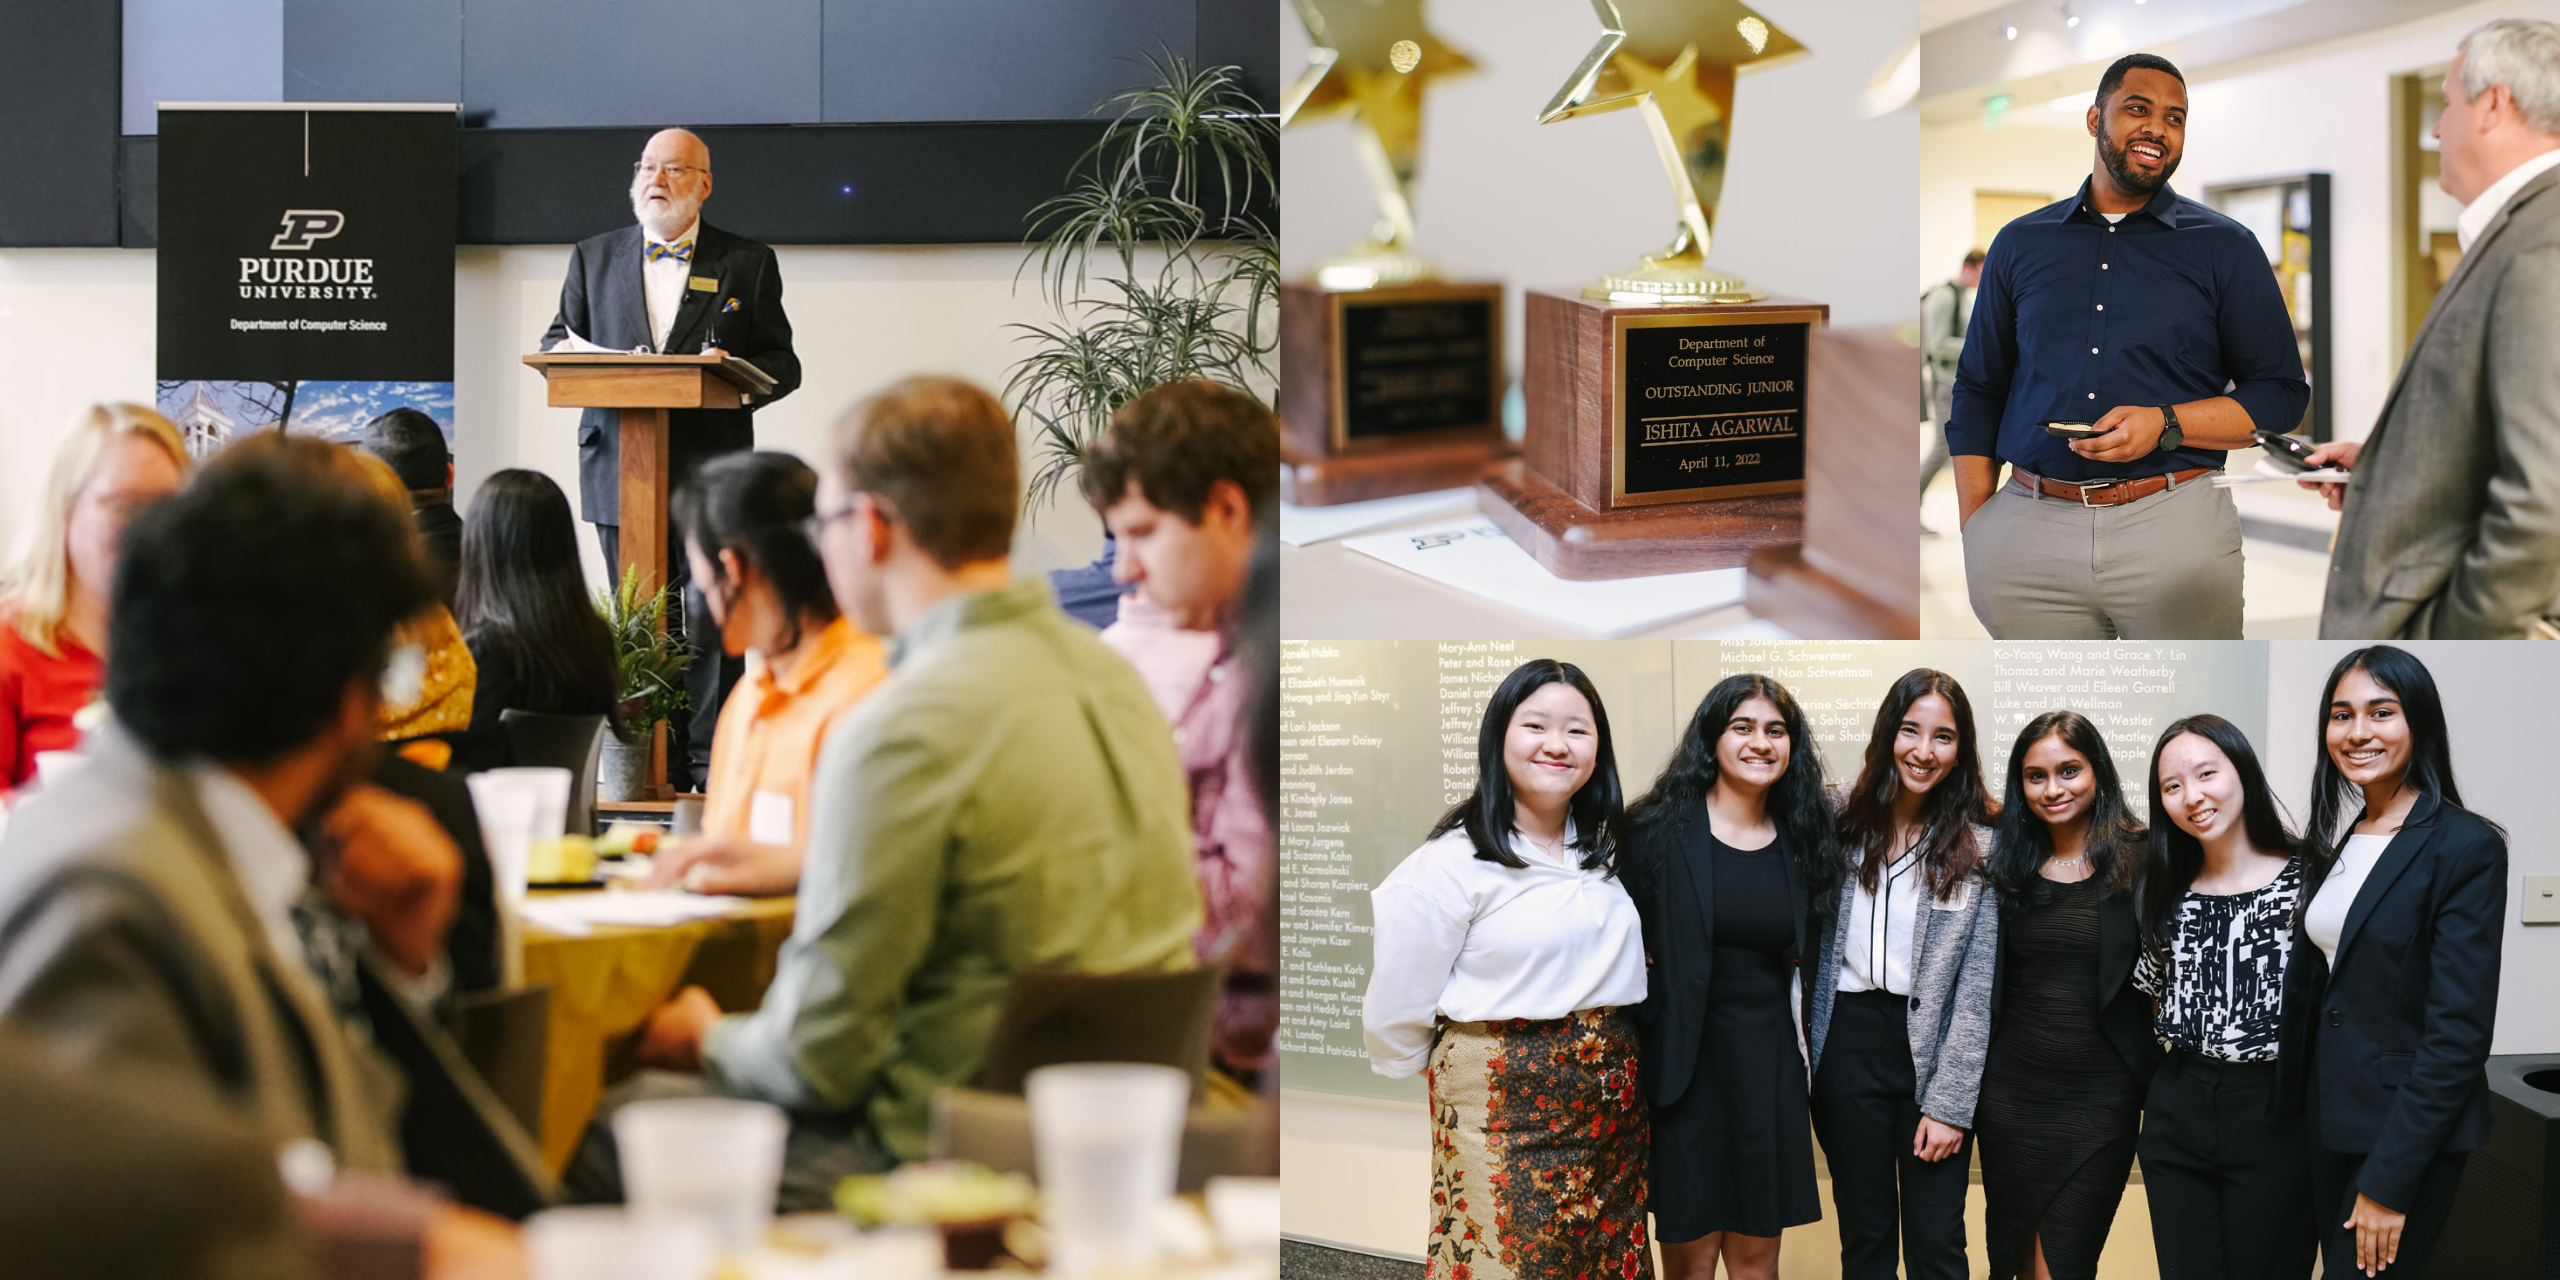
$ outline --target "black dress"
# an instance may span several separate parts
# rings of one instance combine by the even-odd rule
[[[1660,1240],[1688,1242],[1722,1230],[1764,1238],[1822,1217],[1812,1155],[1806,1070],[1797,1039],[1791,1000],[1795,920],[1779,841],[1755,850],[1738,850],[1711,836],[1713,889],[1713,951],[1706,1012],[1695,1074],[1678,1101],[1653,1109],[1651,1205]]]
[[[2004,1279],[2024,1270],[2031,1241],[2038,1237],[2055,1280],[2093,1277],[2134,1160],[2142,1097],[2140,1084],[2101,1031],[2097,1004],[2099,909],[2106,890],[2094,878],[2067,884],[2040,880],[2032,901],[2005,917],[2002,926],[2009,955],[2000,1021],[1989,1046],[1976,1117],[1985,1199],[1990,1276]]]

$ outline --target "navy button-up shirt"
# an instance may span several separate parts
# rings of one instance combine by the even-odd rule
[[[2228,394],[2261,430],[2291,431],[2300,421],[2311,395],[2280,289],[2257,238],[2240,223],[2163,186],[2144,207],[2112,224],[2088,206],[2086,182],[2074,197],[2010,221],[1990,245],[1959,365],[1947,435],[1951,454],[1992,457],[2061,481],[2134,478],[2223,464],[2223,452],[2189,447],[2117,464],[2084,458],[2043,428],[2047,421],[2093,422],[2116,406],[2178,404]]]

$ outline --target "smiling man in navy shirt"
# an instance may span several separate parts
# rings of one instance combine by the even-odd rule
[[[2209,485],[2227,450],[2251,447],[2253,427],[2285,432],[2298,424],[2310,397],[2290,320],[2264,250],[2246,228],[2168,187],[2181,155],[2188,109],[2183,78],[2165,58],[2134,53],[2109,67],[2086,119],[2097,151],[2090,178],[2074,197],[2012,221],[1991,244],[1959,367],[1947,438],[1956,471],[1970,599],[1984,626],[1998,639],[2240,638],[2243,561],[2238,513],[2228,494]],[[2075,441],[2046,431],[2047,422],[2077,423],[2098,433]]]

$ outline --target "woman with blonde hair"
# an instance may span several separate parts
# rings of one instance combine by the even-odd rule
[[[37,753],[76,749],[81,736],[73,716],[95,699],[103,678],[109,606],[120,539],[134,511],[181,488],[190,465],[181,437],[172,424],[149,408],[132,404],[100,404],[87,408],[56,447],[41,502],[22,535],[17,555],[0,578],[0,792],[23,786],[34,774]]]

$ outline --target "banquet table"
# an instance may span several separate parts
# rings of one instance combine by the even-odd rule
[[[793,897],[750,899],[729,914],[658,927],[598,926],[584,935],[561,934],[528,923],[523,930],[523,982],[551,987],[540,1143],[547,1164],[556,1173],[567,1165],[607,1086],[635,1069],[636,1034],[649,1013],[687,984],[705,986],[725,1011],[754,1010],[773,975],[778,953],[795,920]],[[533,898],[552,897],[552,892],[534,891]]]

